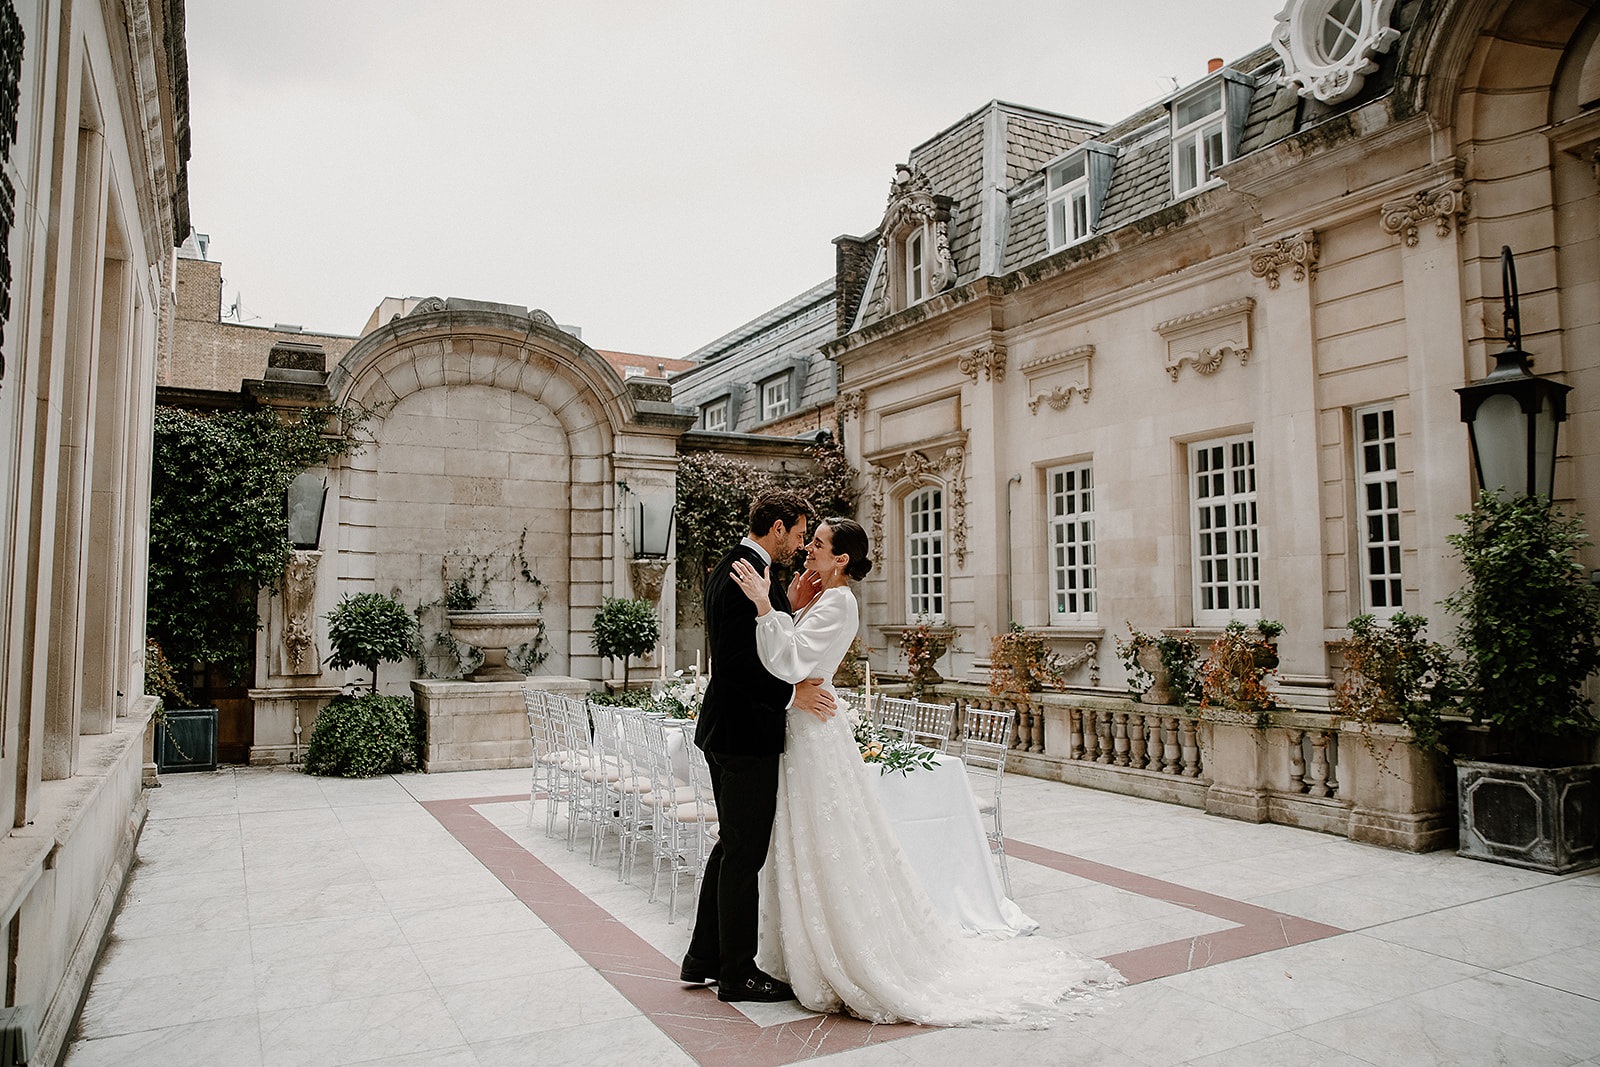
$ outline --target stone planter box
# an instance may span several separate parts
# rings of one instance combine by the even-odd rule
[[[410,683],[421,716],[428,724],[422,771],[430,772],[523,767],[532,765],[532,746],[523,694],[524,687],[545,689],[582,697],[591,687],[590,681],[560,676],[537,676],[519,682],[483,682],[414,680]]]
[[[1600,764],[1555,768],[1531,767],[1484,761],[1456,761],[1460,842],[1458,852],[1464,856],[1558,874],[1600,865]]]

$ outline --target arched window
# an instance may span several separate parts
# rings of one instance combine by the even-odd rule
[[[924,619],[943,622],[945,615],[944,565],[944,517],[942,489],[930,486],[914,493],[906,499],[905,508],[906,521],[907,601],[908,620]]]

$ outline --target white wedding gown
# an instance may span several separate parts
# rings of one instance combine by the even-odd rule
[[[1043,1025],[1063,1012],[1062,998],[1120,984],[1120,976],[1103,961],[1081,957],[1044,938],[996,940],[969,935],[936,910],[898,844],[872,779],[880,770],[862,761],[847,713],[842,712],[825,722],[802,710],[789,713],[773,836],[762,876],[759,966],[791,983],[801,1004],[814,1011],[835,1012],[843,1008],[862,1019],[884,1023],[904,1021],[936,1025]],[[757,647],[765,667],[781,679],[831,678],[857,631],[860,610],[850,590],[829,588],[795,618],[773,610],[757,621]]]

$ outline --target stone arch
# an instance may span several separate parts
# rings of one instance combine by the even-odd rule
[[[637,413],[631,394],[603,358],[540,313],[476,302],[433,299],[367,335],[348,352],[328,378],[333,401],[369,410],[370,446],[340,464],[338,502],[330,502],[341,588],[396,592],[411,607],[443,596],[440,568],[449,554],[495,554],[498,563],[521,543],[533,571],[544,584],[544,611],[551,656],[540,672],[598,678],[602,668],[589,640],[594,612],[614,587],[615,455]],[[493,606],[510,609],[532,607],[533,588],[513,580],[492,587]]]

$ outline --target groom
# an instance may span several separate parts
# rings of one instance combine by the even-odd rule
[[[763,573],[774,563],[788,563],[806,542],[810,507],[798,493],[769,490],[752,502],[748,535],[710,571],[705,588],[705,609],[712,664],[711,680],[700,711],[694,743],[705,751],[719,818],[719,837],[707,860],[693,936],[680,973],[684,983],[718,982],[722,1001],[786,1001],[794,998],[790,985],[761,971],[753,961],[757,947],[759,874],[768,850],[776,810],[779,758],[784,746],[786,709],[793,706],[828,719],[833,713],[834,699],[817,678],[792,686],[774,677],[763,667],[756,650],[755,606],[731,578],[733,563],[742,559]],[[770,593],[773,608],[791,612],[789,595],[774,582]]]

